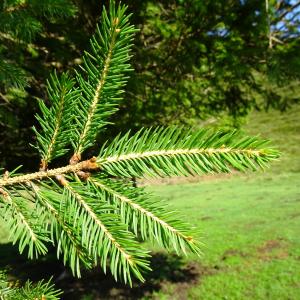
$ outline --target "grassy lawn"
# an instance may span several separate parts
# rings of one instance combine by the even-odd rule
[[[300,192],[299,187],[300,175],[292,173],[265,178],[261,176],[257,179],[251,178],[237,178],[177,186],[163,186],[151,188],[168,200],[171,204],[187,216],[186,219],[201,230],[201,237],[205,245],[203,249],[204,255],[202,259],[198,260],[200,277],[198,281],[179,294],[179,300],[184,294],[186,299],[300,299],[300,240],[299,236],[300,220]],[[176,299],[176,284],[167,284],[157,296],[160,299]],[[201,269],[206,270],[203,275]]]
[[[271,139],[283,153],[280,161],[274,163],[267,171],[254,174],[235,174],[231,176],[202,178],[201,182],[172,185],[157,185],[146,188],[164,199],[180,212],[187,221],[199,229],[199,237],[203,242],[203,257],[199,259],[193,256],[182,258],[166,254],[154,246],[155,255],[153,261],[154,272],[150,274],[146,284],[138,284],[131,290],[100,274],[88,274],[81,280],[66,279],[57,283],[66,290],[65,299],[183,299],[300,299],[300,150],[300,126],[299,121],[300,105],[284,115],[277,112],[253,114],[244,130],[252,134],[258,134]],[[48,270],[55,276],[59,274],[53,261],[51,269],[48,264],[42,271]],[[2,242],[6,242],[7,234],[1,230],[0,235]]]

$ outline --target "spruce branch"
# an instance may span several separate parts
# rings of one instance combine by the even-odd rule
[[[62,74],[60,78],[57,75],[55,71],[48,82],[48,93],[51,104],[49,109],[42,100],[39,103],[42,114],[41,116],[37,115],[36,117],[41,127],[40,133],[35,127],[34,130],[37,137],[38,145],[37,147],[40,153],[41,159],[41,163],[40,170],[46,170],[49,163],[53,159],[63,155],[68,151],[67,146],[71,143],[71,139],[70,135],[72,130],[72,123],[74,116],[74,109],[78,95],[78,91],[73,89],[75,82],[66,73]]]
[[[8,86],[6,87],[11,87],[11,86],[22,89],[26,86],[28,85],[28,81],[29,77],[25,70],[20,67],[13,62],[8,60],[3,57],[2,53],[0,53],[0,79],[1,85]]]
[[[74,15],[77,10],[70,0],[51,0],[35,1],[30,1],[2,1],[0,9],[0,28],[2,32],[9,33],[12,37],[24,42],[31,42],[35,36],[41,32],[43,25],[39,18],[43,16],[50,20],[59,17],[70,17]]]
[[[99,166],[96,162],[96,158],[92,157],[94,158],[88,159],[90,160],[83,161],[74,165],[68,165],[60,168],[50,169],[33,173],[22,175],[11,176],[6,178],[0,178],[0,187],[10,186],[37,181],[50,178],[53,178],[57,176],[72,173],[76,173],[80,171],[90,171],[95,170],[99,168]]]
[[[107,124],[107,118],[117,110],[116,106],[121,99],[122,87],[126,84],[127,78],[124,74],[131,70],[128,62],[130,58],[131,43],[135,30],[133,26],[129,24],[129,16],[125,14],[127,7],[123,5],[115,6],[114,1],[110,2],[110,14],[108,15],[105,7],[103,10],[101,22],[90,42],[91,46],[91,53],[87,52],[83,58],[84,63],[81,68],[81,72],[77,72],[77,80],[82,93],[78,107],[77,113],[76,125],[77,129],[73,137],[74,154],[71,160],[72,164],[78,162],[81,158],[81,153],[95,142],[96,135],[100,132],[101,128]]]
[[[54,73],[48,83],[48,93],[51,106],[40,103],[41,114],[37,118],[40,124],[40,129],[35,129],[41,161],[40,171],[27,174],[17,174],[17,170],[0,176],[0,213],[7,221],[14,238],[14,242],[19,241],[20,253],[28,246],[30,258],[45,254],[49,243],[56,245],[58,258],[62,257],[64,264],[70,267],[74,275],[80,276],[82,266],[88,269],[100,265],[105,272],[109,268],[115,279],[120,279],[132,285],[132,275],[143,281],[143,270],[149,270],[149,253],[139,245],[134,237],[140,237],[144,240],[156,241],[165,248],[185,253],[188,249],[199,255],[201,246],[187,224],[180,221],[176,213],[164,207],[142,190],[130,187],[125,182],[128,177],[156,176],[157,177],[230,172],[233,168],[241,171],[265,168],[269,162],[278,158],[279,153],[267,144],[267,141],[254,137],[245,137],[235,132],[213,132],[207,129],[197,130],[174,127],[142,129],[133,135],[129,132],[122,136],[118,136],[110,143],[105,143],[100,150],[98,156],[81,161],[82,153],[95,143],[96,136],[109,123],[108,119],[116,110],[127,79],[126,74],[131,69],[129,64],[131,43],[135,29],[129,23],[130,15],[126,15],[126,6],[122,5],[116,6],[111,0],[109,12],[103,10],[101,25],[91,40],[91,53],[85,52],[81,71],[77,71],[76,80],[65,74],[58,76]],[[54,159],[68,153],[68,144],[73,145],[73,154],[68,165],[55,168],[48,167]],[[57,5],[63,0],[56,0]]]
[[[76,214],[75,227],[75,231],[82,231],[82,243],[89,251],[89,253],[93,258],[96,265],[99,260],[102,268],[105,273],[108,259],[110,257],[110,267],[112,275],[117,279],[118,277],[123,278],[124,282],[132,284],[131,277],[132,273],[143,282],[144,279],[139,269],[149,269],[148,262],[144,259],[148,258],[147,252],[143,248],[139,247],[132,234],[127,229],[121,221],[118,214],[113,214],[112,209],[109,205],[98,197],[99,195],[95,193],[81,182],[71,183],[65,180],[64,189],[65,200],[68,204],[69,210],[68,214]]]
[[[44,225],[45,218],[43,216],[42,212],[40,211],[36,214],[27,207],[25,202],[24,204],[21,196],[17,197],[18,193],[19,192],[15,192],[15,196],[12,195],[11,191],[6,190],[3,188],[1,188],[0,193],[0,199],[2,198],[0,209],[1,211],[1,216],[5,221],[6,226],[8,227],[10,232],[10,236],[13,240],[13,244],[19,243],[19,249],[20,253],[23,253],[26,246],[28,246],[28,257],[31,259],[36,258],[47,253],[47,249],[44,243],[50,241],[47,237],[47,232]]]
[[[114,203],[120,211],[120,215],[122,219],[137,236],[141,236],[143,240],[152,239],[150,240],[155,240],[162,246],[168,249],[174,249],[178,254],[182,252],[186,254],[186,246],[195,253],[199,255],[201,254],[199,242],[191,236],[192,233],[189,226],[178,220],[178,214],[174,212],[162,208],[162,205],[150,200],[150,196],[140,189],[133,188],[128,185],[113,182],[104,178],[98,178],[92,177],[88,179],[94,187],[94,188],[100,192],[102,197],[106,199],[110,203]]]
[[[269,141],[253,137],[245,137],[236,131],[226,133],[220,132],[215,132],[205,129],[195,131],[191,130],[174,127],[164,128],[157,128],[143,129],[131,137],[129,132],[122,137],[118,137],[107,147],[103,146],[98,157],[67,166],[29,174],[16,176],[5,178],[0,178],[0,187],[40,180],[70,173],[76,173],[80,171],[104,171],[114,176],[133,177],[142,177],[146,174],[151,176],[192,175],[197,174],[230,172],[231,168],[241,171],[248,169],[255,171],[259,168],[265,168],[268,162],[275,160],[279,157],[279,151],[267,146]]]
[[[59,297],[62,293],[62,290],[56,289],[52,283],[52,277],[47,281],[42,280],[34,284],[28,280],[23,287],[16,286],[12,286],[11,282],[8,281],[7,275],[5,271],[0,271],[0,299],[3,300],[47,300],[57,300],[61,298]]]
[[[92,260],[88,253],[87,249],[83,247],[80,233],[73,230],[72,226],[74,215],[67,215],[63,200],[61,194],[54,192],[50,185],[44,184],[41,188],[31,182],[32,189],[35,194],[39,204],[49,211],[52,216],[50,220],[52,241],[56,245],[58,259],[62,254],[64,264],[69,265],[74,275],[81,276],[81,262],[89,270],[92,266]]]
[[[103,146],[98,157],[63,167],[24,175],[7,174],[0,179],[0,186],[3,198],[6,190],[13,189],[15,185],[23,186],[24,182],[31,185],[38,203],[50,216],[51,240],[57,247],[58,257],[63,256],[64,263],[70,266],[75,275],[80,276],[80,266],[84,265],[87,269],[99,264],[105,272],[109,261],[110,271],[116,279],[121,278],[126,282],[132,283],[131,274],[143,281],[141,270],[149,268],[147,252],[138,247],[131,232],[145,240],[155,240],[165,248],[185,253],[187,249],[199,255],[201,253],[199,244],[192,235],[188,226],[176,218],[173,212],[165,209],[153,201],[142,191],[134,189],[109,177],[111,175],[121,177],[152,175],[157,176],[184,175],[217,172],[228,172],[233,168],[240,170],[262,168],[270,161],[278,158],[278,152],[266,146],[267,142],[257,138],[240,136],[237,132],[223,133],[219,132],[215,133],[207,129],[197,130],[183,130],[182,128],[171,127],[167,128],[145,129],[131,136],[129,132],[122,137],[118,137],[108,146]],[[76,174],[84,175],[86,182],[81,181]]]
[[[35,14],[39,14],[44,16],[48,18],[59,17],[72,17],[77,11],[77,9],[75,5],[69,0],[44,0],[42,1],[30,1],[30,6],[27,8],[30,9]]]
[[[143,129],[131,137],[129,137],[129,132],[122,137],[117,137],[109,146],[102,148],[98,157],[97,162],[100,168],[113,176],[134,177],[140,177],[145,175],[162,177],[163,176],[182,175],[186,176],[190,175],[210,173],[230,172],[230,167],[242,171],[249,169],[255,170],[266,167],[266,163],[277,158],[279,154],[276,150],[266,147],[268,142],[254,137],[241,137],[239,133],[235,131],[227,133],[215,132],[206,129],[194,131],[175,127],[168,127],[170,128]]]

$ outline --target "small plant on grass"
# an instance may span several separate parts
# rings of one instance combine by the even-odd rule
[[[55,245],[58,257],[71,269],[74,275],[80,276],[82,267],[91,268],[100,265],[104,272],[109,268],[114,278],[132,284],[132,275],[143,282],[143,273],[149,270],[149,253],[137,240],[150,240],[169,250],[173,250],[180,254],[190,251],[199,255],[201,247],[189,225],[185,224],[176,213],[160,202],[152,199],[142,188],[133,188],[128,179],[135,177],[153,176],[158,177],[228,172],[232,169],[240,170],[264,168],[268,162],[278,157],[278,152],[266,146],[267,142],[254,137],[242,136],[236,132],[215,132],[205,129],[195,130],[182,127],[154,128],[142,129],[133,135],[129,132],[120,135],[100,147],[97,156],[88,157],[89,150],[95,143],[97,135],[104,131],[109,124],[109,117],[116,112],[131,68],[129,63],[133,38],[136,30],[129,22],[130,15],[126,15],[126,5],[117,5],[111,0],[109,11],[103,10],[101,22],[91,40],[89,52],[85,52],[81,68],[77,70],[74,77],[66,73],[60,75],[52,74],[48,83],[49,107],[40,101],[41,114],[37,116],[40,126],[34,129],[37,137],[37,146],[41,159],[40,170],[30,174],[18,174],[17,170],[5,173],[0,179],[1,216],[7,221],[14,243],[18,243],[20,254],[26,250],[30,259],[46,254],[50,245]],[[60,167],[52,167],[55,159],[70,154],[69,163]]]

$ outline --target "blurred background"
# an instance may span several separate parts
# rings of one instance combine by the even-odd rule
[[[131,290],[97,271],[85,274],[83,280],[76,280],[67,274],[63,279],[58,277],[63,267],[52,258],[30,264],[22,257],[16,258],[4,230],[0,234],[1,246],[0,266],[10,266],[12,274],[21,280],[25,274],[33,279],[53,275],[58,286],[65,290],[65,299],[300,299],[300,150],[300,0],[220,0],[216,1],[186,0],[157,0],[125,1],[133,14],[131,20],[139,30],[136,36],[132,62],[134,71],[131,75],[120,110],[111,120],[117,125],[98,138],[100,142],[130,128],[134,131],[143,126],[179,124],[227,129],[237,128],[250,134],[259,134],[271,140],[282,152],[282,158],[267,171],[254,174],[238,174],[157,181],[144,181],[139,183],[174,205],[190,223],[200,228],[204,255],[200,260],[194,257],[180,258],[163,252],[154,246],[153,271],[144,285],[138,284]],[[93,34],[102,9],[110,1],[90,0],[0,0],[0,166],[10,170],[22,164],[24,172],[38,169],[38,155],[30,144],[36,144],[32,128],[37,123],[34,116],[38,111],[38,101],[47,101],[46,80],[55,68],[59,72],[75,68],[80,64],[83,50],[89,48],[89,37]]]

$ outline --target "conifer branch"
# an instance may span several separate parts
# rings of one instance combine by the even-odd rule
[[[40,107],[42,114],[41,116],[37,115],[36,117],[40,124],[42,130],[38,131],[35,127],[34,130],[37,136],[38,145],[37,147],[41,156],[41,161],[40,170],[46,170],[50,161],[53,159],[63,155],[68,151],[67,146],[71,143],[70,136],[72,128],[73,115],[78,96],[78,92],[73,89],[74,85],[74,81],[65,73],[59,78],[55,72],[48,82],[48,95],[52,105],[49,109],[41,100]]]
[[[225,133],[208,130],[199,130],[195,131],[172,127],[169,128],[143,129],[130,138],[128,133],[121,138],[117,137],[108,147],[102,148],[98,157],[97,162],[100,168],[105,171],[114,176],[139,177],[146,175],[152,176],[191,175],[209,173],[230,172],[231,168],[243,171],[247,169],[257,170],[258,167],[264,168],[268,162],[277,158],[279,154],[276,150],[266,147],[268,141],[250,137],[242,137],[236,132]]]
[[[225,133],[220,132],[214,133],[210,130],[188,131],[184,131],[179,128],[174,127],[170,128],[160,128],[143,130],[129,138],[129,133],[122,138],[117,138],[106,148],[102,148],[98,157],[63,167],[19,176],[4,178],[0,178],[0,187],[17,184],[49,178],[70,173],[76,173],[80,171],[92,171],[99,170],[107,172],[112,175],[130,177],[135,176],[140,177],[146,174],[154,176],[159,176],[182,175],[223,172],[230,172],[230,167],[242,171],[247,169],[257,170],[258,167],[264,168],[267,162],[277,159],[279,155],[278,151],[266,146],[268,141],[259,139],[254,137],[242,137],[236,132]]]
[[[127,253],[126,252],[116,240],[93,210],[89,205],[82,197],[81,195],[72,188],[68,182],[66,182],[64,186],[65,188],[70,194],[79,204],[84,210],[91,218],[95,224],[99,227],[100,230],[104,232],[104,234],[108,239],[121,254],[129,264],[133,264],[132,257]]]
[[[165,248],[186,253],[187,248],[200,255],[200,245],[193,236],[188,225],[178,220],[177,215],[149,197],[143,190],[130,187],[124,182],[126,177],[188,175],[229,172],[234,168],[241,171],[262,169],[271,161],[278,158],[279,152],[266,145],[267,141],[254,137],[242,137],[236,132],[213,132],[209,130],[191,130],[175,127],[143,129],[131,136],[129,132],[123,136],[119,135],[110,144],[105,143],[97,156],[81,162],[82,153],[95,143],[96,136],[108,122],[108,117],[115,112],[127,79],[125,73],[131,70],[129,64],[131,44],[135,28],[129,24],[129,17],[126,13],[126,6],[120,5],[116,7],[113,0],[111,0],[109,13],[103,10],[101,26],[91,40],[91,53],[86,52],[83,61],[82,70],[77,72],[76,81],[66,74],[59,77],[54,73],[48,84],[50,108],[40,101],[41,116],[37,116],[41,129],[35,129],[41,161],[40,171],[29,174],[16,174],[17,170],[0,176],[0,204],[1,216],[8,220],[10,230],[14,237],[14,242],[19,241],[20,253],[29,245],[29,258],[45,254],[47,250],[46,242],[51,242],[57,247],[57,257],[63,257],[64,264],[69,265],[74,275],[80,276],[80,266],[91,268],[99,264],[105,272],[108,266],[116,280],[122,278],[124,282],[132,283],[132,275],[143,281],[142,270],[149,270],[148,252],[138,245],[135,236],[156,241]],[[67,153],[69,143],[75,149],[68,165],[52,169],[47,166],[54,159]],[[45,3],[36,2],[40,9],[47,9],[50,0]],[[55,0],[59,7],[63,0]]]
[[[124,188],[124,184],[118,186],[118,185],[107,180],[92,177],[88,179],[97,189],[105,193],[104,197],[116,204],[120,212],[122,219],[136,234],[140,233],[142,238],[145,240],[149,238],[156,239],[159,244],[167,248],[174,249],[179,253],[181,251],[186,253],[185,244],[195,253],[200,254],[199,243],[189,234],[187,228],[188,226],[174,218],[172,212],[167,211],[150,200],[148,195],[143,192],[127,186],[126,191]]]
[[[75,231],[82,231],[82,243],[89,251],[89,255],[93,257],[95,265],[99,259],[102,268],[106,273],[106,267],[109,256],[111,261],[110,266],[111,272],[115,279],[122,277],[125,283],[128,282],[132,285],[131,278],[131,273],[134,273],[142,282],[144,280],[139,268],[149,269],[148,263],[145,259],[148,257],[147,252],[139,248],[133,238],[133,236],[126,228],[115,214],[112,214],[112,208],[108,206],[105,202],[99,201],[90,189],[87,189],[80,181],[75,184],[65,180],[64,185],[66,200],[69,203],[67,213],[72,214],[76,213],[77,218],[74,221]],[[71,202],[66,199],[72,199]]]
[[[82,72],[77,72],[77,80],[82,92],[77,113],[78,117],[76,121],[77,129],[73,137],[74,154],[71,159],[71,163],[76,163],[81,160],[81,153],[94,143],[96,136],[102,127],[108,124],[107,118],[117,110],[116,106],[121,99],[119,94],[123,93],[122,88],[126,83],[127,78],[124,74],[130,70],[130,66],[127,62],[130,60],[131,41],[135,31],[134,27],[129,24],[129,16],[125,15],[127,7],[122,5],[115,7],[114,1],[111,1],[109,17],[104,7],[101,20],[101,28],[97,27],[96,33],[91,40],[91,53],[86,52],[83,61]]]
[[[76,173],[80,171],[92,171],[99,170],[107,172],[115,176],[121,176],[130,177],[135,176],[140,177],[146,174],[155,176],[183,175],[222,172],[230,172],[230,167],[243,171],[248,168],[254,170],[265,167],[267,162],[277,159],[279,155],[278,151],[268,147],[265,147],[268,141],[250,137],[242,137],[236,132],[225,133],[220,132],[214,133],[209,130],[189,131],[182,131],[182,129],[174,127],[175,128],[160,128],[143,130],[139,132],[131,137],[127,134],[122,138],[116,138],[107,148],[102,148],[98,157],[63,167],[39,172],[0,179],[0,187],[1,187],[49,178],[70,173]]]
[[[89,131],[91,124],[92,120],[94,117],[96,110],[98,104],[103,90],[104,84],[106,83],[106,79],[108,71],[109,70],[111,61],[113,48],[115,44],[117,35],[118,34],[117,29],[118,28],[112,28],[111,36],[112,34],[112,36],[107,56],[104,63],[103,70],[100,76],[100,80],[96,88],[86,119],[83,129],[79,137],[79,142],[75,151],[74,157],[80,157],[83,150],[83,144]],[[118,20],[116,19],[115,18],[114,23],[118,24]]]
[[[5,271],[1,270],[0,273],[0,299],[3,300],[59,300],[62,293],[62,290],[56,289],[52,283],[51,284],[52,278],[47,281],[42,280],[34,284],[28,280],[21,288],[18,284],[14,286],[11,281],[6,277],[8,277]]]
[[[46,170],[47,171],[41,171],[24,175],[20,175],[6,178],[0,178],[0,187],[11,186],[18,184],[26,183],[55,177],[60,175],[64,175],[70,173],[76,173],[80,171],[89,171],[98,169],[99,167],[97,163],[95,158],[91,158],[91,159],[84,161],[78,163],[74,165],[68,165],[64,167]]]
[[[12,200],[12,199],[6,191],[6,193],[3,198],[7,200],[7,204],[12,207],[12,215],[14,215],[14,211],[16,215],[17,214],[21,222],[24,226],[30,237],[34,244],[38,239],[33,229],[30,225],[29,222],[24,215],[18,206],[15,201]]]
[[[2,194],[3,203],[1,216],[5,219],[7,225],[10,230],[10,236],[13,240],[13,245],[19,240],[19,250],[22,254],[26,246],[28,246],[28,257],[32,259],[47,253],[47,249],[44,243],[50,240],[46,236],[46,232],[44,228],[42,228],[44,224],[44,219],[41,214],[38,219],[34,216],[29,217],[28,213],[28,209],[21,205],[21,201],[20,196],[18,200],[11,195],[8,191],[1,188],[0,191],[0,199]]]
[[[77,232],[72,230],[72,223],[68,224],[68,220],[72,219],[72,215],[66,217],[66,214],[60,202],[61,198],[60,194],[56,193],[50,189],[41,188],[31,182],[32,191],[33,190],[40,204],[46,208],[52,216],[51,223],[51,231],[52,239],[57,245],[57,256],[60,257],[63,253],[64,264],[66,265],[68,263],[74,275],[81,276],[80,267],[80,263],[83,262],[86,268],[91,268],[92,264],[91,258],[88,254],[88,251],[83,246],[81,242],[80,234]]]

